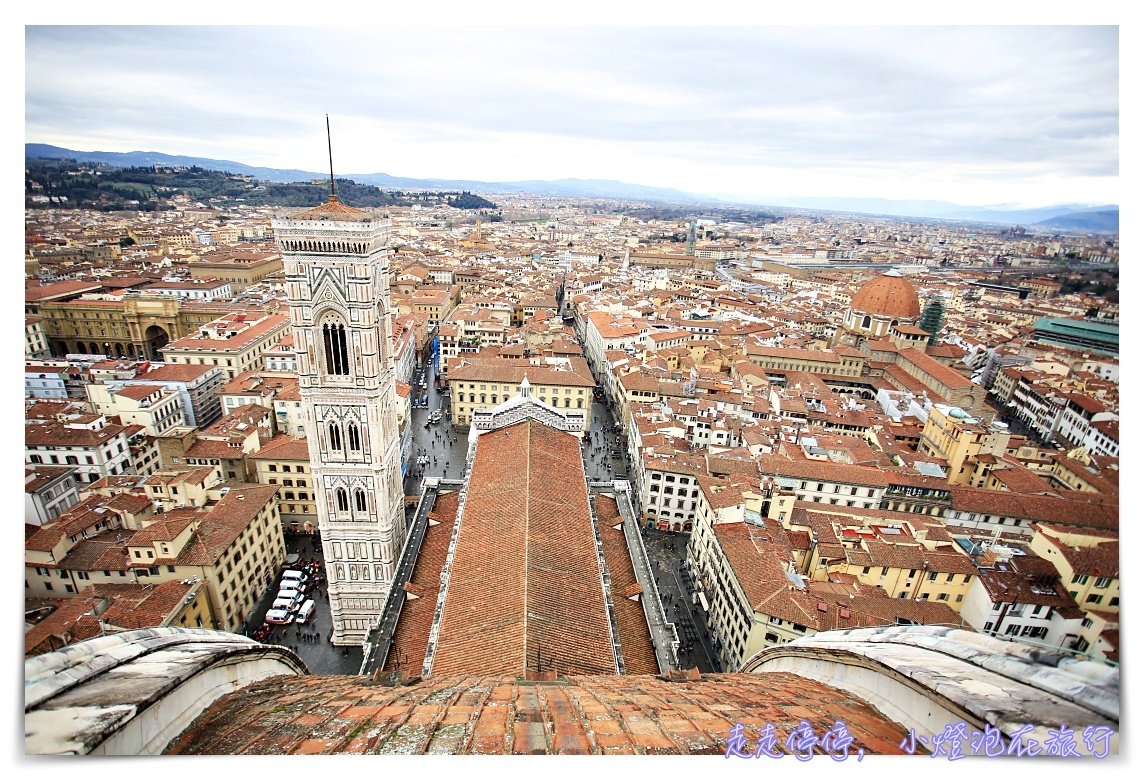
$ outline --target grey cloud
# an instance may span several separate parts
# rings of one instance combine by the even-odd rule
[[[319,28],[28,28],[26,35],[26,119],[29,132],[62,127],[75,136],[87,126],[106,134],[264,139],[298,137],[322,113],[400,123],[422,138],[441,141],[529,132],[563,143],[581,139],[675,153],[703,162],[753,161],[822,168],[848,160],[865,165],[958,164],[1010,170],[1015,163],[1066,176],[1115,175],[1118,165],[1118,41],[1116,28],[864,28],[444,28]]]

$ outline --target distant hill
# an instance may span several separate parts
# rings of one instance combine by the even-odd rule
[[[1027,209],[999,205],[988,207],[969,207],[948,202],[931,200],[911,201],[865,198],[824,198],[789,198],[776,200],[772,205],[828,211],[894,216],[906,216],[955,221],[966,221],[1026,226],[1041,224],[1046,220],[1062,216],[1085,214],[1092,212],[1118,212],[1116,205],[1086,206],[1073,204]]]
[[[402,190],[462,191],[487,195],[526,194],[584,198],[600,198],[671,204],[724,206],[741,205],[780,207],[884,216],[1027,226],[1038,225],[1052,229],[1073,229],[1088,232],[1113,232],[1119,228],[1069,227],[1045,224],[1047,220],[1059,217],[1077,219],[1096,213],[1112,213],[1117,215],[1115,223],[1102,218],[1101,225],[1118,223],[1118,207],[1114,205],[1086,206],[1078,203],[1031,209],[1023,209],[1003,204],[985,207],[975,207],[934,200],[899,200],[868,198],[777,198],[761,202],[690,193],[670,188],[651,187],[612,180],[590,179],[532,180],[509,182],[487,182],[471,180],[424,179],[392,176],[383,172],[343,176],[360,184]],[[126,167],[155,165],[195,167],[252,176],[263,181],[284,183],[303,182],[325,177],[329,173],[250,166],[239,162],[148,152],[83,152],[38,143],[25,143],[26,158],[68,159]]]
[[[1071,212],[1038,222],[1036,226],[1065,231],[1103,233],[1119,233],[1119,209],[1101,211]]]
[[[384,173],[355,174],[338,175],[362,184],[392,189],[418,189],[478,192],[489,194],[531,194],[570,197],[598,197],[620,199],[707,203],[719,203],[717,198],[692,194],[669,188],[659,188],[608,180],[565,179],[553,181],[487,182],[468,180],[422,179],[392,176]],[[71,150],[46,144],[26,143],[25,156],[32,159],[71,159],[80,162],[92,162],[128,168],[158,165],[173,167],[197,167],[209,170],[248,175],[263,181],[285,183],[302,182],[325,177],[329,173],[250,166],[239,162],[141,151],[125,153]]]
[[[300,182],[268,182],[245,174],[204,169],[198,166],[155,166],[121,167],[101,162],[64,159],[30,158],[25,160],[25,194],[27,208],[69,207],[113,211],[158,211],[175,209],[175,196],[186,196],[196,201],[215,204],[221,209],[240,203],[246,205],[298,207],[315,206],[325,201],[329,193],[329,183],[320,177]],[[392,205],[453,206],[460,209],[497,210],[497,204],[467,192],[420,192],[385,191],[378,187],[342,178],[337,180],[337,191],[347,202],[359,207],[382,207]]]

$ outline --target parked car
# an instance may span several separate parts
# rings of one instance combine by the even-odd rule
[[[294,617],[285,610],[279,609],[271,609],[265,615],[264,620],[268,623],[277,625],[290,624]]]

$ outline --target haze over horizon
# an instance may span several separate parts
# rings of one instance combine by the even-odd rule
[[[758,204],[801,198],[873,198],[945,201],[971,207],[1119,204],[1118,30],[1114,27],[502,28],[411,27],[397,30],[245,27],[30,27],[26,28],[26,140],[86,151],[147,151],[231,160],[254,166],[320,171],[327,168],[324,113],[331,114],[337,170],[407,177],[487,181],[607,179]],[[338,58],[304,56],[336,47]]]

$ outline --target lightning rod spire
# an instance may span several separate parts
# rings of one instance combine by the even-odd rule
[[[334,171],[332,157],[332,144],[330,132],[329,116],[326,113],[327,134],[330,168],[330,202],[336,202],[338,201],[335,191],[335,186]]]

